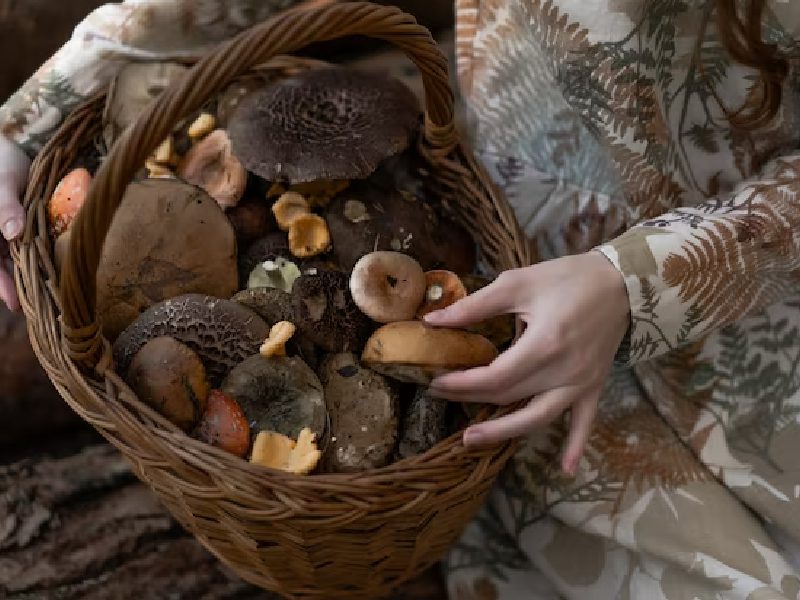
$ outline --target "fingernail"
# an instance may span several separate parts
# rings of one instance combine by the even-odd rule
[[[478,429],[474,428],[468,428],[464,434],[464,443],[467,447],[472,446],[480,445],[485,439],[483,432]]]
[[[22,228],[22,221],[16,218],[12,218],[5,222],[2,228],[2,232],[4,237],[9,240],[15,238],[21,232]]]

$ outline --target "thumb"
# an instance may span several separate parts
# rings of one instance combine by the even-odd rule
[[[0,182],[0,232],[5,239],[10,240],[14,239],[19,236],[23,229],[25,218],[25,212],[19,201],[15,186],[5,182]]]
[[[429,325],[448,327],[461,327],[481,322],[498,315],[513,312],[514,306],[513,281],[509,272],[497,278],[494,282],[444,309],[427,314],[424,319]]]

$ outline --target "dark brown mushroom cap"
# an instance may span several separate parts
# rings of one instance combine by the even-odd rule
[[[236,269],[236,243],[233,228],[218,204],[201,189],[177,180],[155,179],[129,184],[105,240],[96,275],[96,303],[105,336],[112,341],[146,309],[159,302],[185,294],[201,294],[224,298],[230,297],[238,288]]]
[[[229,120],[228,129],[235,153],[248,170],[267,180],[295,183],[324,179],[356,179],[368,177],[384,159],[397,154],[408,147],[420,123],[420,107],[415,95],[400,81],[381,74],[366,73],[344,68],[326,68],[309,70],[266,87],[261,91],[247,96]]]
[[[424,453],[446,437],[448,433],[448,423],[447,418],[448,401],[433,397],[428,394],[426,388],[419,385],[413,398],[406,408],[402,420],[400,441],[398,445],[397,455],[400,459]]]
[[[276,288],[259,287],[240,291],[232,299],[252,310],[266,321],[269,326],[282,321],[296,322],[292,296],[288,293]],[[297,332],[289,341],[286,346],[288,354],[301,356],[306,363],[313,368],[318,364],[317,352],[314,343],[301,332]]]
[[[246,416],[254,435],[261,431],[273,431],[295,439],[303,428],[307,427],[316,435],[316,439],[322,441],[327,431],[328,416],[325,405],[322,385],[313,371],[298,357],[276,357],[266,358],[255,354],[238,365],[229,374],[222,385],[222,391],[238,402]]]
[[[292,296],[288,293],[277,288],[260,287],[240,291],[232,299],[253,311],[265,320],[267,324],[271,326],[281,321],[295,322]]]
[[[234,301],[195,294],[188,294],[156,304],[141,314],[137,320],[120,335],[114,345],[114,358],[118,371],[124,375],[128,370],[132,358],[146,342],[157,337],[169,336],[188,346],[200,356],[205,366],[212,386],[217,387],[231,369],[248,357],[258,353],[260,346],[269,335],[270,327],[254,312]]]
[[[317,269],[316,274],[305,274],[295,281],[292,292],[295,315],[295,324],[303,335],[328,352],[359,352],[374,328],[371,320],[358,309],[349,290],[349,276],[340,272]]]
[[[440,217],[431,205],[409,194],[402,194],[394,189],[376,185],[371,180],[355,183],[332,201],[325,214],[332,240],[334,256],[342,269],[350,271],[361,257],[376,250],[391,250],[407,254],[416,259],[424,270],[447,269],[459,274],[473,272],[476,262],[476,245],[472,237],[457,223]]]

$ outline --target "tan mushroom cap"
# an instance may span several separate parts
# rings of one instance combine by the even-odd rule
[[[178,176],[188,182],[204,189],[223,208],[230,208],[236,206],[244,193],[247,182],[247,171],[232,153],[230,141],[226,132],[219,128],[210,134],[191,148],[179,165],[177,171]]]
[[[350,279],[350,290],[356,304],[362,312],[375,321],[381,323],[388,323],[396,321],[405,321],[413,319],[424,298],[426,290],[426,280],[425,273],[417,261],[405,254],[391,251],[378,251],[365,255],[355,264]]]
[[[433,328],[420,321],[392,322],[378,329],[368,341],[363,352],[362,361],[375,371],[398,380],[426,385],[436,376],[445,372],[468,369],[489,364],[498,356],[497,348],[483,336],[456,329]]]

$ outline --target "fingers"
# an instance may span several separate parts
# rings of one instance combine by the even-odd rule
[[[16,288],[14,281],[10,275],[6,270],[2,260],[0,260],[0,300],[12,311],[18,311],[20,307],[17,295]]]
[[[563,451],[561,464],[563,472],[574,477],[579,462],[591,434],[593,423],[597,412],[600,390],[588,395],[574,404],[571,409],[570,428],[569,434]]]
[[[431,382],[429,391],[432,395],[446,399],[469,402],[486,402],[499,403],[498,394],[516,387],[519,383],[544,366],[545,358],[539,356],[539,344],[534,333],[528,330],[513,346],[494,360],[490,365],[457,372],[447,373],[436,378]],[[511,400],[517,400],[534,395],[530,393],[517,396]]]
[[[547,392],[531,400],[528,405],[508,415],[469,427],[464,434],[464,444],[468,447],[480,447],[493,444],[526,435],[538,427],[545,426],[553,421],[564,412],[576,396],[576,390],[572,388],[559,388]]]
[[[17,238],[23,230],[25,217],[24,210],[19,201],[18,195],[11,184],[11,182],[0,182],[0,231],[5,239],[10,240]]]
[[[514,293],[516,285],[516,278],[509,272],[498,277],[494,282],[461,300],[442,310],[432,312],[425,316],[425,320],[429,325],[447,327],[461,327],[481,322],[495,316],[513,312],[516,298]]]

